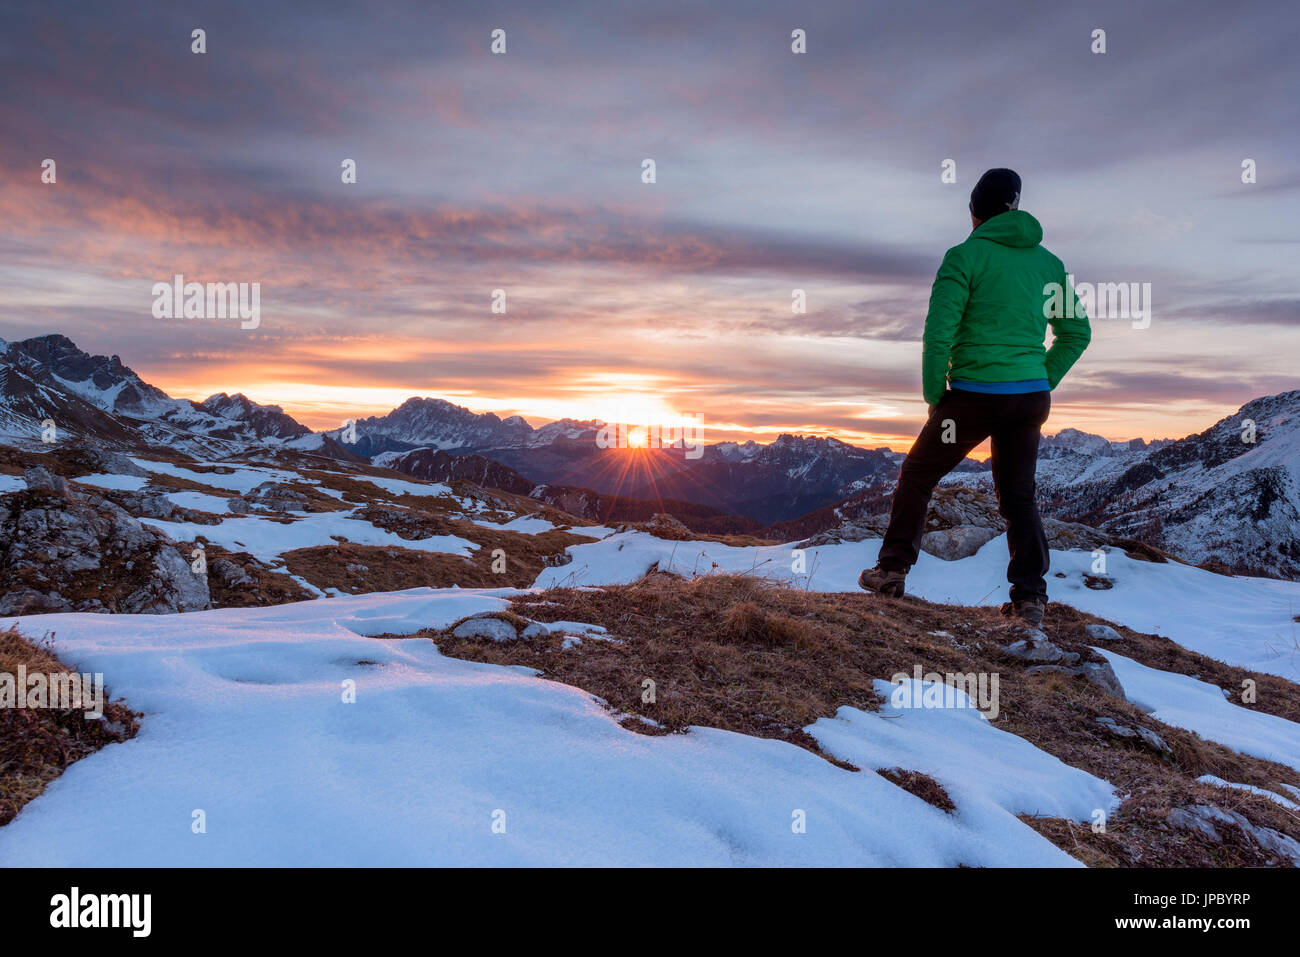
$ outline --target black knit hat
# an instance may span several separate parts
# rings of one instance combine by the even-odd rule
[[[1021,189],[1021,179],[1017,173],[1012,170],[1004,168],[995,168],[987,171],[982,175],[972,191],[970,199],[970,211],[978,220],[985,221],[999,214],[1012,209],[1018,209]]]

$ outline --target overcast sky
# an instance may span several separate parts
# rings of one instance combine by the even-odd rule
[[[1299,6],[1279,3],[778,3],[772,2],[178,3],[3,3],[0,54],[0,338],[63,332],[88,351],[115,355],[174,396],[241,391],[320,428],[390,408],[416,393],[531,420],[702,413],[711,439],[802,431],[906,448],[921,417],[919,340],[930,282],[944,251],[968,234],[967,194],[984,168],[1010,165],[1025,179],[1021,206],[1042,220],[1046,243],[1081,282],[1151,283],[1151,323],[1095,320],[1093,345],[1055,395],[1050,432],[1071,425],[1117,438],[1179,436],[1202,429],[1255,396],[1300,387],[1300,309]],[[234,321],[154,319],[152,285],[179,273],[196,282],[261,282],[261,327],[250,332]],[[794,288],[806,290],[807,314],[791,314]],[[207,53],[191,53],[192,29],[205,29]],[[43,159],[57,161],[57,183],[41,183]],[[341,183],[342,160],[356,160],[357,183]],[[490,53],[493,29],[506,30],[506,53]],[[807,31],[807,53],[791,52],[793,29]],[[491,312],[493,289],[506,290],[506,314]],[[943,160],[955,160],[957,183],[940,182]],[[1242,160],[1255,160],[1257,183],[1242,183]],[[641,182],[645,158],[656,162],[657,183]],[[1106,53],[1091,52],[1096,28],[1106,30]]]

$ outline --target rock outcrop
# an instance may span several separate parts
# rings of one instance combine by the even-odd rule
[[[25,474],[27,489],[0,497],[0,615],[72,611],[142,613],[157,614],[208,608],[210,599],[206,574],[195,572],[180,546],[161,532],[143,524],[119,505],[92,493],[75,489],[43,468],[31,468]]]

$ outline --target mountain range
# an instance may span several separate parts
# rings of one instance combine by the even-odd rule
[[[90,356],[65,336],[54,334],[0,344],[0,443],[37,443],[49,422],[61,437],[71,436],[115,449],[162,448],[204,459],[250,458],[265,461],[300,452],[369,463],[427,480],[469,479],[479,485],[531,496],[584,518],[603,521],[644,519],[656,511],[670,511],[692,529],[758,535],[811,534],[868,509],[885,510],[902,455],[886,448],[864,449],[830,438],[783,434],[770,444],[726,442],[705,446],[701,457],[688,459],[683,448],[628,450],[601,449],[595,439],[601,422],[564,419],[535,428],[521,417],[478,413],[439,399],[413,397],[385,415],[362,418],[350,428],[315,433],[277,406],[258,404],[242,394],[219,393],[200,402],[173,398],[142,379],[116,356]],[[1254,399],[1201,433],[1176,440],[1118,442],[1069,428],[1044,438],[1039,455],[1039,489],[1044,515],[1088,524],[1224,570],[1300,578],[1300,390]],[[967,459],[944,483],[993,491],[988,464]]]
[[[1179,440],[1118,446],[1101,438],[1067,430],[1044,444],[1039,456],[1038,481],[1043,512],[1056,517],[1095,526],[1118,535],[1138,539],[1197,563],[1217,564],[1234,572],[1300,579],[1300,389],[1255,399],[1202,432]],[[950,478],[950,482],[992,491],[991,473],[984,471]]]
[[[116,356],[92,356],[77,348],[68,337],[55,334],[14,342],[0,341],[0,438],[39,439],[47,421],[60,432],[119,445],[167,446],[189,453],[231,453],[257,446],[272,447],[312,435],[312,431],[275,406],[263,406],[242,395],[215,394],[201,402],[174,398],[144,381]]]

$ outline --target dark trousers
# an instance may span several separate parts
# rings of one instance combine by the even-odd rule
[[[1010,561],[1007,572],[1012,600],[1047,600],[1045,576],[1049,568],[1049,553],[1035,499],[1035,476],[1040,430],[1050,411],[1050,391],[1017,394],[991,394],[949,389],[938,404],[903,462],[892,504],[890,522],[877,562],[882,567],[906,572],[917,560],[931,496],[936,484],[984,440],[991,437],[993,476],[1000,512],[1006,521]]]

